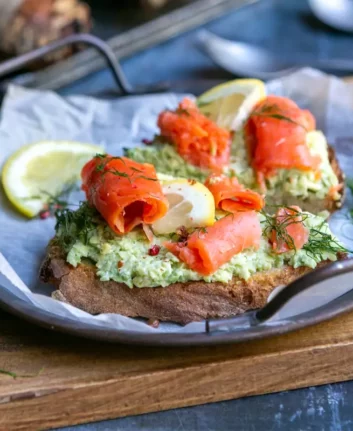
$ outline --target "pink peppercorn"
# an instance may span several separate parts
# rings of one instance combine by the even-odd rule
[[[152,141],[148,139],[144,138],[143,140],[142,138],[142,143],[146,145],[151,145],[152,143]]]
[[[154,245],[148,250],[148,254],[151,256],[155,256],[158,255],[160,250],[160,246],[156,245]]]
[[[43,220],[46,219],[51,215],[49,210],[41,210],[39,213],[40,220],[41,219]]]

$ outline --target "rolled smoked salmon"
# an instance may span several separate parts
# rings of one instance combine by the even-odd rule
[[[178,153],[189,163],[202,168],[209,169],[215,172],[221,172],[223,167],[229,163],[230,154],[231,136],[228,131],[219,127],[200,112],[194,102],[185,97],[176,111],[165,111],[160,114],[158,120],[158,125],[161,131],[161,135],[171,142],[175,146]]]
[[[228,215],[216,221],[214,225],[205,229],[196,231],[191,234],[185,242],[180,243],[172,242],[168,242],[163,245],[188,266],[188,267],[202,275],[210,275],[226,263],[235,255],[250,247],[259,248],[262,231],[256,212],[252,211],[247,211]]]
[[[147,164],[141,164],[124,157],[96,156],[83,167],[81,174],[83,184],[82,188],[85,192],[88,201],[97,209],[107,222],[111,229],[118,234],[125,234],[141,223],[151,224],[165,215],[168,209],[168,202],[163,194],[161,186],[157,178],[154,166]]]
[[[264,200],[261,195],[251,190],[247,189],[239,183],[236,177],[229,178],[225,174],[220,175],[213,174],[208,177],[205,183],[206,187],[210,190],[215,200],[216,208],[224,211],[231,212],[255,210],[258,211],[262,209],[264,205]]]
[[[312,155],[306,142],[306,136],[307,132],[315,129],[315,119],[309,111],[300,109],[294,102],[287,98],[276,96],[268,96],[266,99],[258,104],[250,115],[245,125],[245,138],[248,149],[249,155],[252,165],[256,172],[259,184],[264,187],[264,180],[269,177],[275,174],[277,169],[281,168],[288,169],[294,168],[305,171],[313,170],[317,171],[321,161],[321,157]]]
[[[277,211],[276,218],[276,226],[277,228],[272,231],[270,241],[275,252],[279,254],[284,253],[290,250],[299,250],[306,244],[309,238],[309,231],[303,223],[302,212],[301,208],[297,206],[290,206],[292,207],[281,208]]]

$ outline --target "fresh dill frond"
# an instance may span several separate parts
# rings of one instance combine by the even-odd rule
[[[263,232],[264,235],[269,238],[274,232],[278,242],[284,242],[290,250],[296,251],[295,243],[292,236],[288,234],[287,228],[291,225],[305,222],[310,216],[310,214],[296,210],[295,208],[289,207],[283,207],[291,212],[281,216],[280,221],[275,215],[271,215],[262,210],[260,212],[264,218],[261,223],[264,225]],[[324,254],[350,253],[350,251],[338,242],[332,234],[325,232],[325,228],[326,222],[324,221],[317,227],[313,227],[309,228],[309,236],[308,241],[302,248],[307,254],[311,258],[318,262],[325,259]]]
[[[141,175],[135,178],[140,178],[150,181],[160,181],[156,178],[152,178],[144,175]]]
[[[101,217],[95,208],[91,206],[88,202],[82,202],[77,210],[72,210],[67,208],[56,212],[56,223],[55,227],[56,233],[56,238],[55,240],[60,247],[67,251],[73,246],[77,239],[80,239],[84,244],[88,244],[91,235],[102,221]]]
[[[68,200],[69,197],[72,192],[79,190],[79,187],[76,179],[74,178],[65,183],[61,189],[54,194],[42,189],[38,190],[39,195],[33,195],[24,199],[29,200],[40,200],[43,202],[43,206],[38,215],[41,218],[46,218],[55,215],[56,210],[67,208],[70,204]]]
[[[96,166],[95,171],[101,173],[102,184],[104,181],[104,179],[107,174],[111,174],[122,178],[126,178],[132,185],[134,179],[140,179],[138,178],[145,179],[151,181],[158,181],[158,178],[153,178],[143,175],[144,171],[140,169],[133,167],[133,166],[128,168],[133,172],[131,174],[121,171],[114,167],[112,168],[107,167],[108,163],[109,163],[113,160],[118,160],[122,161],[125,166],[126,164],[125,160],[121,157],[111,157],[107,158],[101,163]],[[137,173],[140,173],[141,175],[136,176]]]
[[[311,228],[308,242],[304,245],[302,249],[306,252],[308,256],[318,262],[325,259],[324,254],[325,253],[333,254],[337,255],[339,253],[349,253],[351,252],[337,241],[332,235],[328,233],[323,231],[323,229],[325,222],[324,222],[317,228]]]
[[[251,116],[256,116],[272,118],[289,122],[290,123],[294,124],[301,127],[305,130],[307,131],[306,127],[302,124],[290,118],[289,116],[285,115],[285,111],[279,106],[276,104],[265,104],[258,110],[255,109],[251,114]]]
[[[44,367],[42,367],[37,373],[29,374],[18,374],[12,371],[1,369],[0,370],[0,374],[6,375],[12,377],[13,379],[22,378],[29,378],[36,377],[40,375],[44,369]]]
[[[206,227],[201,227],[197,229],[198,235],[199,238],[200,236],[200,234],[207,234],[208,232],[208,231]]]
[[[190,116],[190,114],[188,110],[181,108],[177,108],[175,112],[178,115],[183,115]]]
[[[288,207],[284,208],[289,210],[282,216],[280,220],[275,215],[271,215],[262,210],[260,212],[265,219],[260,223],[264,224],[263,232],[265,236],[270,237],[274,232],[278,242],[283,242],[287,245],[290,250],[296,250],[295,243],[292,236],[288,233],[287,229],[289,225],[301,223],[309,216],[300,212],[295,209]]]
[[[131,170],[135,172],[142,173],[143,171],[139,169],[132,166],[133,167],[130,167]]]

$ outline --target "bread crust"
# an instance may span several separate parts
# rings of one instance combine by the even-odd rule
[[[329,160],[334,173],[338,179],[339,184],[340,188],[339,192],[340,194],[340,199],[336,201],[329,197],[327,197],[325,204],[326,209],[331,213],[341,208],[343,205],[345,197],[345,176],[340,166],[334,149],[332,146],[328,146],[328,150]]]
[[[227,284],[217,282],[209,283],[202,281],[195,281],[184,283],[175,283],[166,287],[144,288],[130,288],[124,284],[113,281],[101,281],[96,275],[96,270],[94,265],[85,262],[74,268],[67,263],[58,247],[50,245],[48,249],[48,253],[42,265],[40,275],[42,281],[53,284],[57,289],[53,294],[54,298],[71,304],[91,314],[110,313],[115,313],[130,317],[142,317],[155,320],[176,322],[182,324],[209,318],[223,318],[237,315],[249,310],[264,306],[269,295],[275,287],[289,283],[312,270],[306,267],[295,268],[288,266],[257,273],[246,281],[239,278],[235,278]],[[318,266],[323,266],[329,262],[323,262]]]

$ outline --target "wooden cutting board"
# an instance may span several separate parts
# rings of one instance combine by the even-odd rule
[[[144,348],[100,343],[55,333],[34,326],[1,312],[0,317],[0,368],[17,374],[17,378],[0,373],[0,430],[37,430],[168,409],[279,391],[346,380],[353,378],[353,312],[325,323],[289,334],[254,342],[221,346],[189,348]]]

